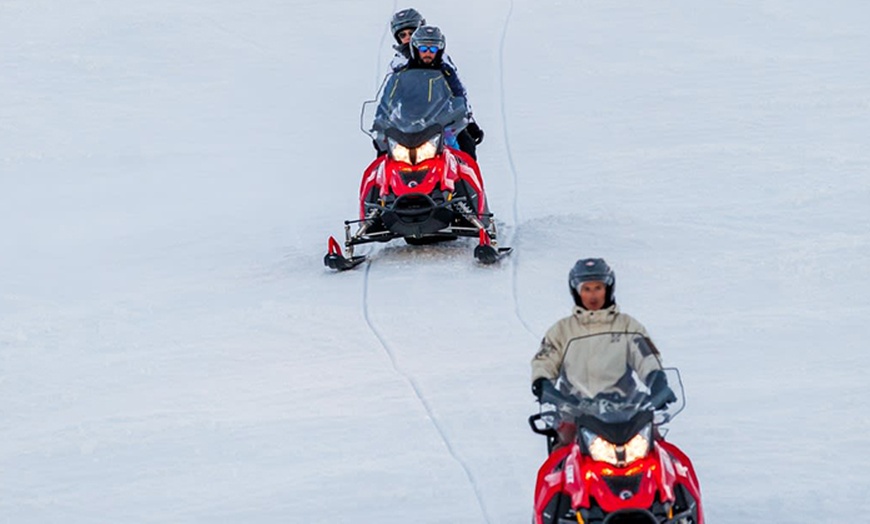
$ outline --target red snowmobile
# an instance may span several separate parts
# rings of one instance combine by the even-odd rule
[[[698,479],[689,458],[677,447],[664,439],[660,432],[661,425],[671,420],[684,406],[681,383],[676,369],[667,369],[670,384],[679,384],[678,400],[669,406],[657,409],[663,402],[638,388],[632,395],[601,394],[592,399],[579,398],[562,390],[569,389],[561,378],[558,389],[548,382],[541,397],[541,412],[529,418],[529,422],[534,432],[547,436],[550,455],[538,471],[534,503],[533,524],[579,523],[584,524],[703,524],[704,520]],[[606,333],[598,336],[611,338],[610,344],[624,346],[626,335]],[[562,442],[565,434],[572,435],[571,443]]]
[[[354,246],[375,242],[386,242],[400,237],[412,245],[435,243],[465,237],[477,238],[479,242],[474,251],[475,258],[483,264],[492,264],[510,252],[512,248],[498,247],[496,226],[486,198],[483,181],[476,160],[458,149],[455,137],[467,124],[467,105],[464,97],[454,97],[441,72],[437,70],[411,69],[392,74],[385,80],[371,128],[367,132],[381,154],[364,171],[359,194],[359,219],[345,221],[345,256],[338,241],[330,236],[324,262],[327,267],[339,270],[351,269],[366,259],[365,255],[354,255]]]

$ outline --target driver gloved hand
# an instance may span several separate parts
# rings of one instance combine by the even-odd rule
[[[484,131],[480,127],[475,121],[472,121],[467,124],[466,129],[470,137],[474,140],[475,144],[479,144],[483,141],[484,135]]]
[[[660,409],[664,407],[668,404],[676,401],[677,399],[674,393],[668,385],[666,374],[661,370],[654,370],[646,377],[646,384],[650,390],[650,396],[654,409]]]
[[[545,384],[550,381],[545,378],[541,377],[534,380],[531,387],[532,392],[535,397],[540,401],[542,395],[545,388]]]

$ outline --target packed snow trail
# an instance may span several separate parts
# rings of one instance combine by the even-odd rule
[[[387,355],[394,370],[407,381],[415,396],[425,410],[428,419],[434,427],[451,457],[460,466],[473,490],[484,521],[488,523],[492,522],[481,493],[479,484],[466,460],[456,450],[447,431],[439,420],[432,406],[425,396],[423,389],[412,373],[405,370],[401,365],[395,349],[393,349],[388,337],[381,333],[371,316],[370,311],[372,305],[369,299],[370,271],[374,262],[370,260],[366,263],[363,307],[367,324],[378,339],[383,349]]]
[[[474,424],[461,426],[467,430],[457,430],[457,422],[482,408],[475,397],[458,400],[469,408],[454,418],[440,413],[451,413],[452,408],[439,399],[448,393],[433,385],[427,365],[422,367],[419,352],[441,354],[443,359],[461,361],[466,350],[460,342],[464,333],[473,336],[482,330],[497,333],[511,333],[514,328],[504,329],[480,320],[481,315],[492,307],[487,291],[496,287],[504,288],[504,283],[495,286],[480,281],[484,274],[496,279],[514,279],[514,273],[507,270],[510,256],[494,267],[480,267],[472,258],[473,242],[461,240],[447,245],[424,247],[401,246],[401,241],[391,243],[389,248],[373,249],[374,255],[366,264],[364,305],[366,321],[380,342],[394,370],[405,379],[452,458],[461,468],[473,492],[483,520],[487,522],[498,522],[528,513],[531,497],[530,485],[532,476],[526,460],[519,461],[529,470],[524,474],[515,466],[506,465],[509,471],[496,480],[489,473],[487,484],[491,490],[498,486],[510,485],[517,495],[508,498],[520,503],[497,508],[497,516],[487,504],[486,487],[475,473],[477,466],[464,457],[462,450],[486,440],[491,431]],[[521,427],[514,437],[528,438],[524,422],[528,414],[524,373],[525,355],[511,363],[522,392],[515,398],[519,405],[505,422],[512,428]],[[455,291],[434,297],[416,295],[405,281],[410,278],[426,281],[446,277],[430,275],[444,270],[448,266],[450,275],[446,280]],[[498,359],[506,349],[511,355],[516,338],[512,335],[494,346],[471,349],[484,353],[492,350]],[[512,198],[491,204],[499,209],[512,209],[516,218],[516,193]],[[394,304],[393,296],[376,298],[382,290],[399,290],[400,303]],[[513,5],[506,12],[499,40],[505,39]],[[419,312],[397,325],[392,317],[409,311]],[[430,336],[420,336],[431,328],[430,324],[441,328],[449,326],[447,333],[434,333]],[[509,178],[500,177],[499,182],[513,181],[516,187],[516,170],[511,167]],[[481,152],[482,169],[486,171],[491,156]],[[483,300],[466,300],[465,292],[480,294]],[[430,305],[448,315],[439,317],[423,306]],[[504,122],[504,103],[500,101],[493,105],[499,107]],[[501,245],[509,245],[509,237],[503,233]],[[482,365],[478,373],[487,374],[488,365]],[[449,348],[460,349],[460,355],[448,353]],[[490,145],[498,134],[491,131]],[[511,456],[511,451],[506,448],[502,456]],[[499,187],[497,182],[488,184],[488,188]],[[500,61],[497,76],[502,81]],[[494,334],[490,339],[497,342],[500,337]],[[498,494],[501,499],[506,498],[503,492]],[[466,510],[462,518],[469,518]]]
[[[371,258],[365,263],[363,293],[363,303],[364,316],[367,324],[380,343],[391,364],[393,370],[405,380],[425,412],[428,419],[439,436],[449,454],[462,470],[478,504],[483,521],[489,524],[493,522],[488,511],[478,482],[468,464],[457,451],[421,387],[415,377],[401,366],[397,353],[389,341],[389,336],[382,333],[372,319],[371,310],[374,306],[369,299],[369,288],[371,280],[371,266],[378,263],[376,259]],[[379,60],[377,86],[381,87],[382,81],[381,66],[384,62],[378,53]],[[389,32],[385,30],[381,42],[380,50],[386,40],[392,42]],[[398,10],[396,1],[393,5],[393,13]],[[370,253],[379,251],[368,249]]]

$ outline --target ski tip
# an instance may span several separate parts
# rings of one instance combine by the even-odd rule
[[[329,253],[324,256],[324,265],[329,268],[334,270],[341,271],[352,269],[367,260],[365,256],[354,256],[350,258],[345,257],[339,254]]]
[[[494,264],[507,255],[511,253],[513,249],[509,247],[502,247],[496,248],[491,245],[487,244],[485,245],[478,245],[474,251],[474,258],[480,262],[481,264],[488,265]]]

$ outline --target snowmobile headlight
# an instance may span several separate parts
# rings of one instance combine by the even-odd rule
[[[388,144],[390,149],[391,155],[394,160],[411,164],[411,150],[403,145],[392,139],[388,139]]]
[[[436,156],[438,147],[440,140],[440,135],[436,135],[423,144],[416,148],[416,154],[415,163],[419,163],[430,159]]]
[[[582,429],[582,436],[592,459],[596,461],[605,462],[613,465],[617,465],[616,445],[613,444],[594,433],[588,430]]]
[[[585,428],[581,431],[584,441],[592,459],[596,461],[605,462],[618,467],[624,467],[635,461],[646,457],[650,449],[651,425],[647,425],[624,445],[616,445]]]
[[[651,425],[647,425],[627,443],[625,445],[625,462],[629,464],[635,461],[643,458],[647,456],[650,450],[651,436]]]
[[[388,139],[388,143],[392,157],[394,160],[414,165],[435,157],[438,151],[438,147],[440,142],[440,135],[436,135],[419,146],[413,148],[409,148],[392,139]]]

